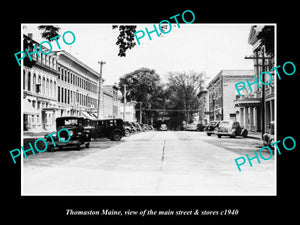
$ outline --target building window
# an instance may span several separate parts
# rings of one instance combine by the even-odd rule
[[[50,96],[49,95],[49,79],[47,77],[46,84],[46,95]]]
[[[31,75],[29,71],[27,81],[27,88],[29,92],[31,89]]]
[[[50,96],[53,97],[53,91],[52,84],[52,80],[50,80]]]
[[[70,90],[68,88],[67,94],[68,98],[67,99],[67,103],[70,104]]]
[[[65,88],[61,87],[61,101],[63,104],[64,100],[64,89]]]
[[[54,99],[56,96],[56,81],[54,81],[53,83],[54,85],[53,90],[54,94],[53,92],[54,95]]]
[[[26,87],[25,83],[26,84],[25,80],[26,74],[25,70],[23,70],[23,88],[25,91],[25,85]]]
[[[57,97],[59,103],[60,101],[60,86],[58,86],[58,99]]]
[[[36,92],[39,93],[41,92],[41,76],[39,75],[38,79],[37,88]]]

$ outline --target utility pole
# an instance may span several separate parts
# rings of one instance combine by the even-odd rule
[[[128,85],[124,84],[124,97],[123,108],[124,106],[123,111],[123,121],[125,121],[126,106],[127,101],[126,96],[126,86]]]
[[[100,63],[98,60],[98,64],[100,64],[100,73],[99,84],[98,99],[98,119],[103,119],[100,116],[100,101],[101,97],[103,94],[103,89],[102,74],[102,70],[103,64],[105,64],[107,63],[101,60]]]
[[[248,57],[246,55],[245,59],[255,59],[255,65],[257,73],[257,76],[259,76],[259,66],[263,67],[262,68],[262,72],[266,71],[265,70],[265,59],[272,59],[272,57],[265,57],[265,53],[263,48],[262,51],[262,56],[260,57],[259,58],[258,51],[255,52],[255,57],[252,56]],[[265,85],[262,85],[262,95],[261,104],[262,124],[262,139],[265,132]],[[262,82],[265,83],[265,78],[263,74],[262,78]],[[261,65],[259,65],[259,59],[263,60]]]
[[[140,110],[139,115],[140,123],[142,123],[142,103],[144,102],[139,102],[140,106]]]

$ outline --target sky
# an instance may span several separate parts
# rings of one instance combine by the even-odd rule
[[[175,23],[169,33],[165,34],[161,37],[158,37],[155,32],[151,34],[152,40],[148,38],[147,33],[140,41],[140,45],[136,44],[134,48],[127,50],[126,57],[119,57],[116,43],[119,33],[119,29],[112,29],[112,26],[117,24],[42,24],[44,25],[52,25],[61,27],[59,33],[62,34],[67,31],[72,31],[75,35],[76,39],[74,43],[70,45],[66,45],[61,38],[59,42],[62,49],[67,51],[84,63],[99,73],[100,68],[98,61],[104,60],[106,63],[103,67],[102,73],[105,80],[104,85],[114,84],[119,82],[119,78],[126,74],[143,67],[153,69],[160,75],[162,82],[167,82],[168,72],[187,72],[192,71],[205,73],[208,82],[222,70],[234,70],[253,69],[253,61],[243,58],[252,54],[252,46],[248,44],[248,40],[251,24],[181,24],[179,29]],[[21,28],[24,34],[32,33],[34,41],[41,42],[46,39],[41,38],[41,31],[37,28],[40,24],[22,24]],[[146,26],[149,31],[153,30],[153,24],[137,24],[137,29],[145,31]],[[58,49],[55,41],[51,42],[54,51]],[[69,34],[65,35],[66,39],[72,36]],[[128,25],[136,25],[136,24],[125,24]]]

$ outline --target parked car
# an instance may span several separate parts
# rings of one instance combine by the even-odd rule
[[[274,129],[275,121],[271,121],[267,126],[266,129],[266,133],[263,134],[263,145],[266,146],[273,148],[274,147],[270,145],[274,142]]]
[[[101,138],[103,137],[108,138],[115,141],[120,141],[123,136],[125,136],[125,130],[123,124],[123,120],[121,119],[105,119],[101,120],[95,120],[94,122],[94,126],[90,131],[91,137],[94,138]]]
[[[239,123],[240,122],[234,121],[225,121],[225,120],[220,122],[218,128],[216,129],[216,133],[218,136],[218,138],[221,138],[223,136],[229,136],[232,138],[238,136],[240,136],[247,137],[248,133],[247,129],[241,127]]]
[[[125,130],[125,135],[126,137],[130,135],[131,134],[135,133],[136,131],[136,130],[133,125],[129,122],[127,121],[123,121],[123,125]]]
[[[58,131],[63,128],[64,128],[68,129],[71,135],[71,139],[67,142],[63,142],[59,141],[58,137],[55,135],[52,136],[56,146],[60,149],[67,146],[76,146],[77,149],[80,149],[81,145],[85,144],[85,147],[89,147],[91,139],[90,133],[88,129],[85,129],[86,122],[83,117],[80,117],[71,116],[67,117],[58,117],[56,120],[56,131]],[[52,142],[51,137],[45,137],[48,146],[48,151],[51,151],[55,149],[55,147]],[[68,139],[70,135],[66,132],[61,132],[60,134],[60,138],[64,140]]]
[[[168,129],[166,124],[161,124],[160,129],[160,131],[167,131]]]
[[[208,134],[206,135],[211,136],[211,134],[213,134],[216,128],[217,129],[218,127],[220,122],[218,121],[210,121],[210,122],[204,129],[204,131]]]
[[[203,124],[199,123],[198,125],[197,123],[197,131],[204,131],[205,126]]]
[[[186,124],[185,128],[184,129],[184,130],[189,131],[197,131],[198,127],[197,128],[197,124],[191,123],[190,124]]]
[[[138,132],[142,132],[143,131],[140,125],[138,125],[140,124],[136,122],[132,122]]]

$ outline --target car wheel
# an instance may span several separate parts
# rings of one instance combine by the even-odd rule
[[[130,134],[130,132],[127,128],[125,131],[125,135],[127,138]]]
[[[248,133],[247,129],[246,131],[245,129],[242,133],[242,135],[245,139],[247,137]]]
[[[112,140],[116,141],[120,141],[122,137],[122,136],[120,132],[114,132],[112,135]]]
[[[89,142],[85,144],[85,147],[88,148],[90,147],[90,143]]]
[[[80,144],[77,144],[76,147],[77,150],[80,150]]]
[[[223,136],[219,134],[217,135],[219,139],[220,138]]]
[[[211,136],[211,133],[207,133],[208,136]]]

